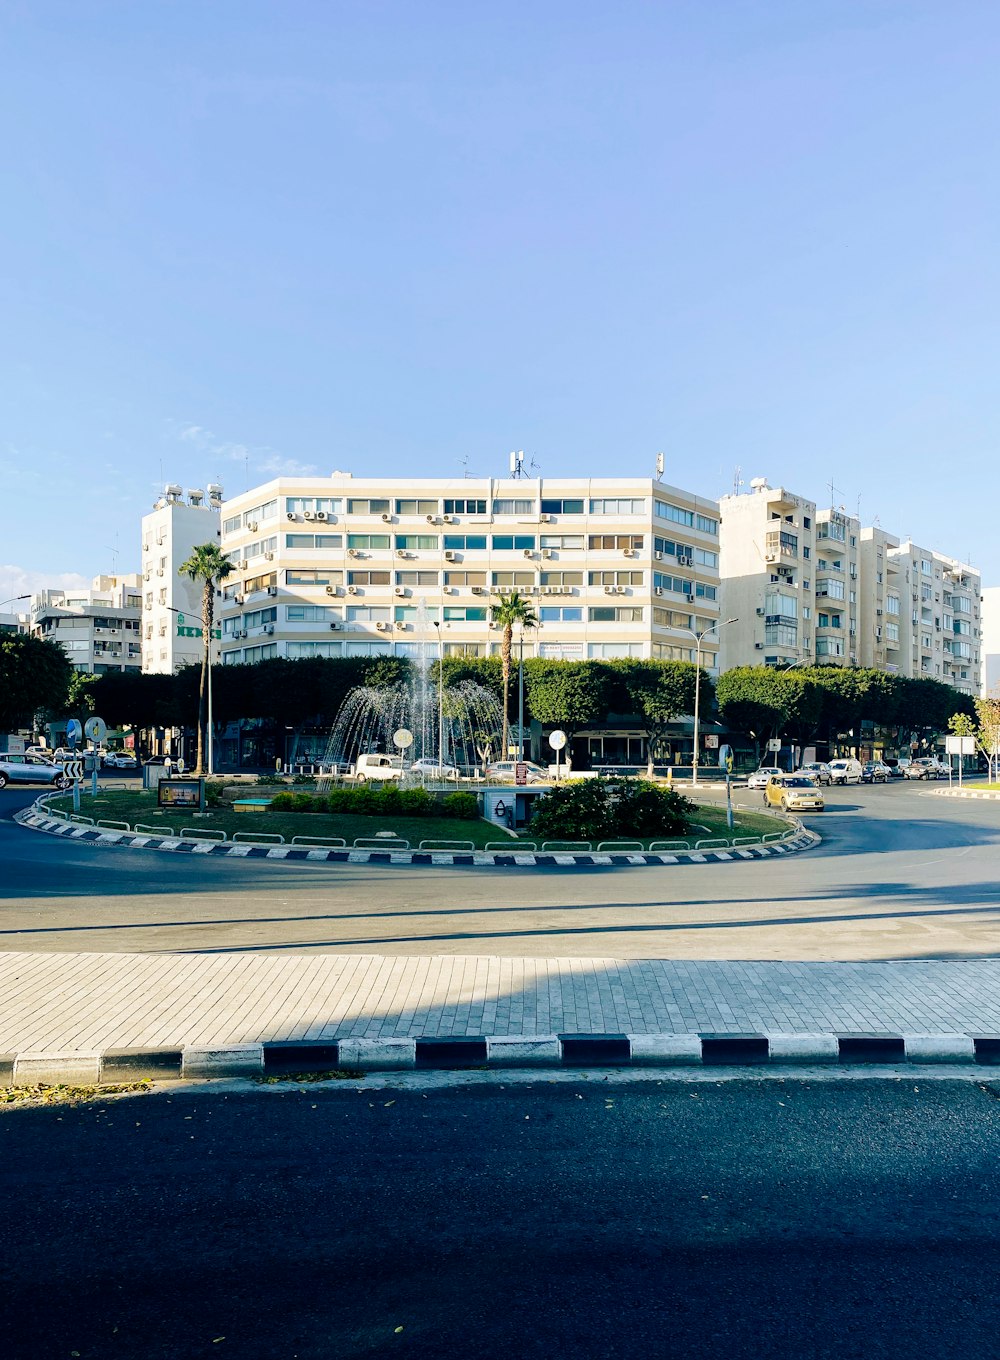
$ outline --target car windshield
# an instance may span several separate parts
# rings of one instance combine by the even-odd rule
[[[792,778],[784,781],[786,787],[801,788],[807,788],[811,789],[812,786],[810,781],[804,778]]]

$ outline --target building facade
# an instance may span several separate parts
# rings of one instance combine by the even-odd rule
[[[490,624],[490,594],[516,590],[532,599],[540,626],[524,633],[524,655],[569,660],[632,658],[695,659],[695,634],[712,628],[719,618],[719,504],[650,479],[372,479],[334,472],[329,478],[279,479],[226,502],[222,511],[222,549],[236,569],[222,592],[222,663],[252,662],[270,657],[437,654],[483,656],[499,651],[500,635]],[[702,664],[717,669],[716,633],[706,638]]]
[[[141,615],[141,578],[137,573],[116,576],[104,575],[95,577],[90,588],[83,590],[45,590],[31,597],[31,630],[34,635],[60,643],[77,671],[95,674],[141,669],[140,619]]]
[[[887,557],[897,570],[888,572],[890,581],[895,574],[900,601],[900,651],[904,675],[938,679],[969,695],[979,693],[981,661],[981,577],[976,569],[934,550],[920,548],[908,540],[886,550]],[[895,617],[887,613],[883,620],[891,620]]]
[[[991,587],[982,591],[981,664],[981,693],[985,696],[1000,696],[1000,587]]]
[[[202,662],[203,642],[201,630],[202,584],[180,574],[180,567],[195,547],[221,540],[220,513],[223,491],[220,486],[209,485],[206,492],[191,489],[184,493],[179,485],[169,483],[149,514],[142,519],[142,669],[149,673],[172,673],[184,665]]]

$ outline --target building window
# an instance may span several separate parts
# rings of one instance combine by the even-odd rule
[[[444,573],[444,584],[453,587],[487,587],[487,575],[485,571],[457,571],[449,570]]]
[[[320,497],[287,497],[285,503],[287,513],[298,514],[309,512],[316,513],[336,514],[342,511],[342,500],[338,498]]]
[[[584,504],[583,499],[541,499],[541,513],[546,514],[584,514]]]
[[[347,540],[348,549],[363,550],[385,550],[390,548],[390,536],[386,534],[349,534]]]
[[[492,538],[492,546],[495,551],[530,550],[534,550],[536,546],[536,535],[521,534],[517,535],[500,535],[494,534]]]
[[[438,500],[402,499],[398,499],[394,502],[397,515],[429,515],[436,516],[438,512]]]
[[[358,586],[386,586],[390,584],[390,571],[357,571],[353,570],[348,572],[348,584]]]
[[[545,586],[561,586],[565,587],[582,586],[583,582],[583,573],[579,571],[543,571],[540,575],[540,585]]]
[[[615,516],[644,514],[646,509],[646,502],[644,498],[591,498],[589,505],[590,513],[596,515],[611,515]]]
[[[492,583],[493,587],[507,590],[519,587],[532,587],[535,582],[534,572],[530,571],[497,571],[492,573]]]
[[[286,621],[291,622],[323,623],[339,619],[340,615],[337,610],[325,606],[313,605],[291,605],[285,607],[285,613]]]
[[[592,586],[627,586],[642,587],[644,580],[644,575],[643,571],[615,570],[607,570],[605,571],[592,571],[588,573],[588,584]]]
[[[437,571],[421,570],[414,571],[396,571],[395,576],[395,582],[399,585],[413,587],[436,587],[438,583],[438,575]]]
[[[439,548],[440,541],[437,535],[431,534],[396,534],[395,539],[396,550],[434,550]]]
[[[485,606],[444,606],[444,619],[445,623],[454,622],[487,622],[487,610]]]
[[[349,499],[347,504],[348,513],[352,515],[372,515],[390,513],[390,502],[388,498],[363,499]]]
[[[577,623],[582,622],[583,616],[582,608],[576,607],[541,607],[539,616],[541,623],[558,622],[572,622]]]
[[[391,621],[391,613],[389,607],[365,606],[347,606],[347,622],[353,624],[369,624],[381,622],[387,623]]]
[[[494,499],[492,507],[494,515],[533,515],[535,511],[535,501],[528,499]]]
[[[458,550],[481,551],[487,548],[487,540],[485,535],[445,535],[443,539],[443,546],[445,550]]]
[[[643,654],[643,643],[618,642],[612,643],[588,643],[587,652],[589,659],[641,658]]]
[[[343,581],[343,572],[338,570],[320,569],[311,570],[295,568],[288,568],[285,572],[285,584],[311,586],[324,585],[340,585]]]
[[[444,513],[451,515],[467,514],[472,515],[486,515],[486,499],[466,499],[444,499]]]
[[[542,534],[540,540],[540,546],[542,550],[582,550],[584,546],[584,537],[580,535],[560,535]]]
[[[618,606],[596,606],[589,608],[588,615],[590,622],[634,623],[643,621],[643,611],[642,607]]]
[[[285,549],[308,549],[319,548],[340,550],[343,546],[343,536],[338,534],[327,534],[294,533],[285,535]]]
[[[622,534],[610,534],[606,535],[589,535],[589,546],[591,550],[642,550],[644,542],[644,535]]]
[[[342,643],[338,641],[310,641],[298,642],[290,641],[285,643],[285,655],[290,659],[301,659],[315,657],[339,657],[342,652]]]

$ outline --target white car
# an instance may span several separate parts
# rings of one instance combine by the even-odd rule
[[[460,779],[461,773],[457,767],[448,763],[440,764],[437,760],[427,757],[422,757],[411,764],[408,772],[422,778],[441,779],[456,781]]]
[[[363,783],[369,781],[382,782],[402,779],[404,774],[403,764],[401,756],[370,752],[360,754],[355,763],[352,776],[356,783]]]
[[[777,767],[760,767],[749,776],[747,783],[748,789],[764,789],[772,777],[784,775],[784,771]]]
[[[841,758],[829,762],[830,770],[833,784],[845,785],[861,783],[863,770],[860,762],[853,758]]]

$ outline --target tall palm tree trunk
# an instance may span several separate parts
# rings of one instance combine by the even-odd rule
[[[502,751],[501,760],[506,761],[508,757],[509,741],[509,696],[512,655],[512,625],[508,623],[504,626],[501,644],[501,656],[503,699]]]
[[[205,750],[206,744],[208,679],[210,659],[211,633],[214,620],[214,582],[206,581],[203,588],[202,622],[203,626],[203,653],[199,692],[199,706],[196,755],[196,775],[205,774]]]

